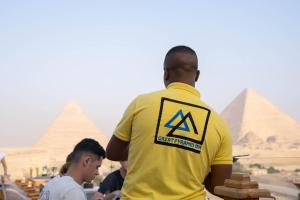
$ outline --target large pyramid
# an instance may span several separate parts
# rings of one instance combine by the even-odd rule
[[[34,147],[39,148],[50,150],[58,150],[70,151],[78,142],[84,138],[92,138],[97,140],[102,146],[106,147],[107,143],[107,139],[99,130],[94,124],[94,123],[89,120],[76,103],[72,102],[65,106],[63,111],[41,136],[34,145]]]
[[[242,93],[235,98],[225,109],[221,114],[225,120],[226,120],[233,137],[233,144],[239,144],[252,143],[256,145],[262,142],[265,143],[284,144],[298,146],[300,145],[300,125],[293,118],[286,114],[281,111],[275,106],[265,98],[258,94],[252,89],[245,89]]]
[[[84,138],[92,138],[98,141],[102,146],[106,147],[108,141],[105,135],[103,135],[97,127],[89,120],[76,103],[70,103],[65,106],[63,111],[46,130],[32,147],[24,148],[1,148],[0,150],[6,153],[6,157],[9,168],[9,172],[14,178],[19,177],[17,178],[23,177],[26,173],[28,174],[29,168],[38,168],[41,170],[43,166],[54,167],[60,167],[65,161],[66,157],[72,150],[77,143]],[[105,159],[100,169],[101,174],[108,172],[112,163]]]

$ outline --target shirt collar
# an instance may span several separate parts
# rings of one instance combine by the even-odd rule
[[[191,93],[196,96],[200,98],[200,92],[194,87],[184,83],[178,82],[174,82],[170,84],[167,87],[167,89],[175,89],[184,90]]]

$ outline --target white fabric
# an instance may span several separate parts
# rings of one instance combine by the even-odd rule
[[[0,161],[5,157],[5,153],[4,152],[0,152]]]
[[[82,187],[82,186],[75,182],[73,178],[69,176],[65,176],[61,177],[58,176],[49,181],[44,188],[40,195],[39,200],[87,200],[86,196]]]

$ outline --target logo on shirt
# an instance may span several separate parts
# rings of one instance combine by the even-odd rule
[[[198,133],[196,126],[195,126],[193,118],[190,112],[184,116],[182,109],[180,109],[165,125],[165,127],[173,129],[169,132],[168,136],[170,134],[176,130],[181,130],[183,131],[190,132],[190,129],[186,120],[190,120],[191,123],[195,134],[199,134]],[[179,121],[176,125],[172,125],[172,124],[179,116],[180,118],[180,123]]]
[[[154,143],[158,144],[176,147],[191,151],[196,153],[200,153],[202,145],[204,143],[207,126],[210,114],[210,110],[206,108],[201,106],[163,97],[161,100],[160,110],[157,125],[155,139]]]

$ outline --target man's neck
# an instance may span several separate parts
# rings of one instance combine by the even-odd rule
[[[195,82],[194,81],[190,82],[185,80],[175,80],[171,82],[168,84],[168,85],[175,82],[183,83],[189,85],[193,87],[195,87]]]
[[[67,172],[66,175],[72,177],[76,183],[77,182],[80,186],[83,182],[83,180],[80,174],[76,168],[77,167],[70,166],[70,167]]]

